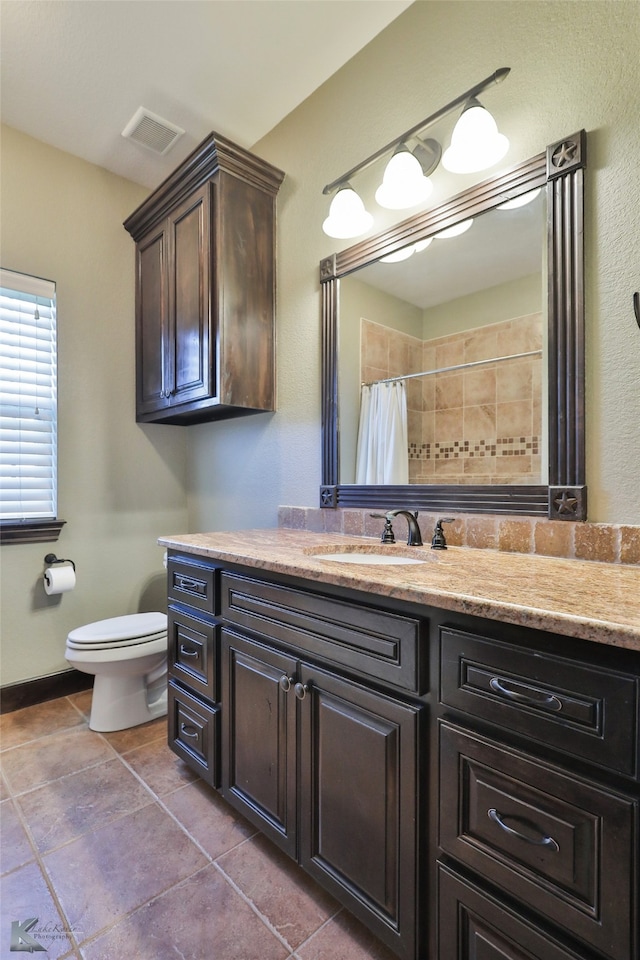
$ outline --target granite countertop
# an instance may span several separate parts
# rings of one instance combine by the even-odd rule
[[[543,630],[596,642],[640,651],[640,567],[457,547],[438,552],[426,547],[408,547],[403,543],[384,546],[374,539],[282,529],[261,529],[160,537],[158,542],[165,547],[222,561],[379,595]],[[314,554],[361,551],[424,559],[425,563],[406,565],[374,565],[318,559]]]

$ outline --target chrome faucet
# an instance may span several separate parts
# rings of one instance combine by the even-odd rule
[[[386,543],[395,543],[395,538],[392,527],[392,520],[397,516],[402,515],[407,519],[408,527],[408,532],[407,545],[414,546],[423,546],[421,532],[417,521],[418,511],[412,512],[398,508],[398,510],[388,511],[384,514],[371,514],[370,516],[374,518],[381,518],[385,520],[385,526],[381,538],[381,542]]]

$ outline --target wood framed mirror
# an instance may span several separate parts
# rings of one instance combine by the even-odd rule
[[[437,512],[523,514],[573,521],[586,520],[584,425],[584,267],[583,263],[584,171],[586,164],[586,134],[584,130],[549,145],[546,151],[388,229],[320,262],[323,334],[321,506],[383,509],[406,508]],[[508,363],[539,354],[540,380],[539,422],[528,436],[520,426],[517,436],[502,436],[499,422],[491,421],[492,407],[484,405],[491,424],[488,437],[410,439],[409,458],[424,459],[407,483],[355,482],[354,468],[357,411],[339,393],[346,374],[340,369],[341,353],[346,354],[341,328],[341,302],[347,300],[345,282],[350,277],[361,281],[368,267],[379,272],[381,259],[424,242],[455,225],[471,219],[489,229],[489,217],[506,203],[539,190],[542,198],[539,241],[541,269],[541,341],[537,350],[498,350],[498,356],[445,365],[417,364],[425,368],[384,379],[431,381],[444,374],[467,377],[467,368],[493,369],[499,381]],[[359,343],[359,356],[348,376],[361,387],[368,371],[361,351],[367,317],[360,316],[361,328],[350,336]],[[441,329],[433,341],[423,322],[421,355],[444,343]],[[502,475],[521,453],[518,469],[526,462],[528,471],[522,483],[512,470],[506,483]],[[477,230],[483,252],[498,246],[489,235]],[[519,227],[509,242],[516,247],[526,231]],[[491,471],[479,460],[486,454],[493,466]],[[475,482],[481,468],[485,475],[482,482]],[[433,247],[453,242],[438,239]],[[470,378],[463,389],[472,388]]]

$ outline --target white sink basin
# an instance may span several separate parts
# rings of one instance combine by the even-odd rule
[[[401,555],[396,555],[385,553],[358,552],[354,551],[352,552],[317,554],[313,555],[315,559],[344,563],[359,564],[382,565],[407,565],[420,564],[425,562],[425,560]]]

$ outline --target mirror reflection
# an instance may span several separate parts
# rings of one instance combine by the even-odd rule
[[[495,207],[473,218],[464,232],[450,237],[437,235],[340,278],[338,395],[340,484],[547,484],[547,392],[545,191],[532,191],[518,208]]]

